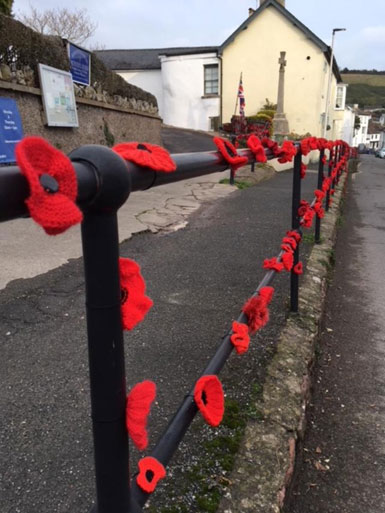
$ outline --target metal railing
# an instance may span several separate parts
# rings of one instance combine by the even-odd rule
[[[118,262],[119,250],[117,211],[133,192],[228,169],[228,164],[218,152],[209,152],[171,155],[178,168],[172,173],[162,173],[142,168],[123,160],[114,152],[106,147],[90,145],[74,150],[69,156],[75,169],[78,185],[77,203],[83,211],[84,215],[81,231],[84,261],[92,418],[94,442],[97,498],[93,513],[139,513],[149,496],[137,484],[134,478],[129,485],[129,458],[128,437],[124,421],[126,404],[125,371]],[[0,222],[28,215],[25,203],[29,193],[27,181],[15,165],[0,169]],[[151,454],[164,465],[168,463],[198,410],[191,391],[185,397]],[[299,144],[294,161],[291,229],[301,232],[301,220],[298,212],[301,198],[301,171],[302,155]],[[218,374],[233,350],[229,330],[201,375]],[[299,276],[291,271],[291,310],[297,313]],[[255,293],[272,282],[276,274],[275,270],[268,270],[258,286]],[[347,148],[337,147],[329,161],[329,177],[332,168]],[[318,185],[320,189],[324,177],[323,150],[321,150],[318,171]],[[248,150],[238,150],[239,154],[247,157],[249,165],[254,163],[254,155]],[[317,219],[315,231],[315,241],[320,242],[321,220]],[[299,262],[299,243],[294,253],[294,265]],[[236,320],[247,325],[247,317],[243,312]],[[266,153],[268,160],[275,157],[268,149]],[[328,209],[329,198],[325,198]]]

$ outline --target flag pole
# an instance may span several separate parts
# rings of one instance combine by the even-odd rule
[[[239,84],[242,80],[242,71],[240,74],[240,79],[238,85],[237,93],[236,98],[236,102],[235,106],[234,115],[235,117],[236,113],[238,104]]]

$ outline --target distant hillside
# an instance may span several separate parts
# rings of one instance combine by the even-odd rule
[[[344,82],[349,84],[347,91],[347,104],[353,104],[358,103],[361,108],[368,107],[385,107],[385,74],[352,73],[344,73],[341,75]]]

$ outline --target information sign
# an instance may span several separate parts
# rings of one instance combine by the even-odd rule
[[[15,156],[15,145],[21,140],[23,136],[22,123],[16,102],[10,98],[0,97],[0,164],[5,163],[13,163],[16,161]]]
[[[72,77],[74,82],[84,85],[90,85],[90,68],[91,56],[90,52],[77,46],[72,43],[68,42],[67,45],[69,58],[70,62],[70,66]]]

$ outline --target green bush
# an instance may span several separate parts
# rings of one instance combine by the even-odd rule
[[[264,110],[260,110],[257,114],[258,116],[263,115],[269,116],[271,120],[273,119],[276,111],[274,110],[266,109],[262,109]]]
[[[0,0],[0,13],[3,14],[10,16],[12,12],[13,0]]]
[[[258,114],[260,113],[256,114],[257,115],[247,117],[247,122],[250,123],[262,123],[271,122],[272,120],[273,119],[269,116],[265,114]]]

